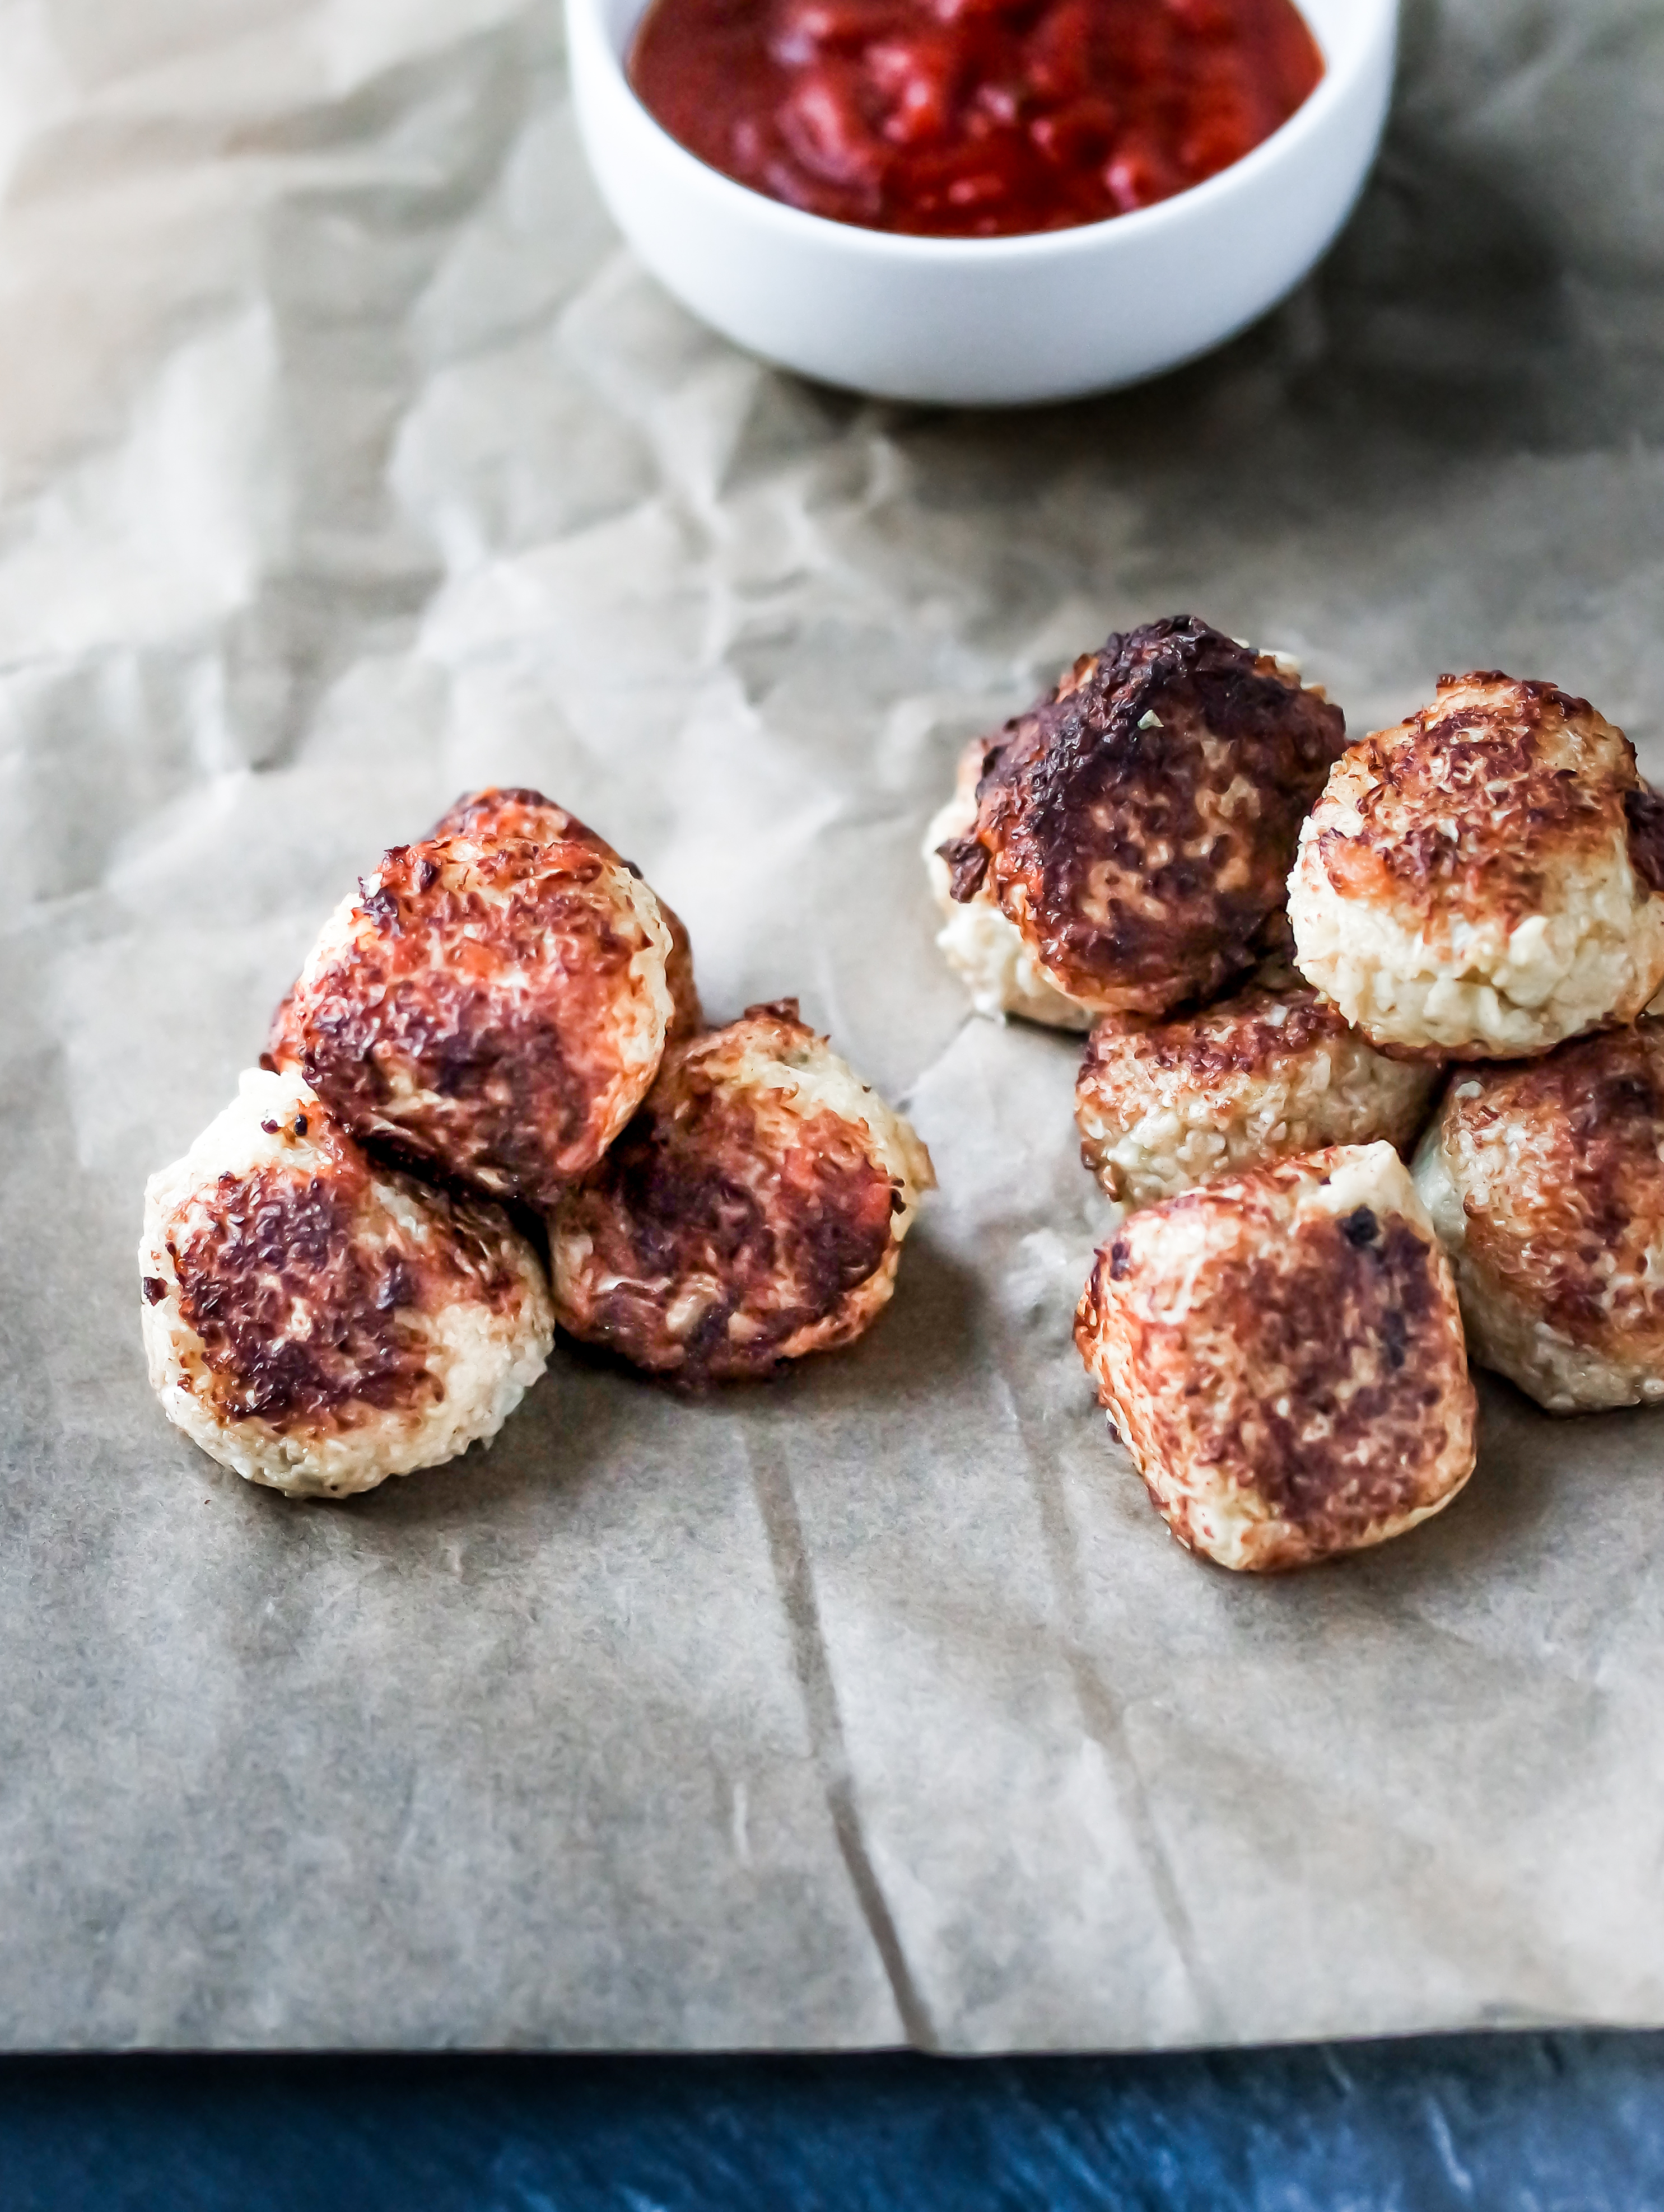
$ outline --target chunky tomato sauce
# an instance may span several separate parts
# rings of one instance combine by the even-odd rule
[[[1127,213],[1170,197],[1237,161],[1297,110],[1323,75],[1322,58],[1292,0],[653,0],[633,45],[629,78],[646,106],[673,137],[712,167],[787,204],[835,220],[904,233],[978,238],[1066,228]]]

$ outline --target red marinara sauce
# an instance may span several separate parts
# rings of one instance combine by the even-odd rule
[[[1322,78],[1322,56],[1292,0],[652,0],[632,46],[629,76],[639,98],[670,135],[712,167],[786,204],[835,220],[896,232],[971,239],[1089,224],[1164,200],[1233,164],[1281,126]]]

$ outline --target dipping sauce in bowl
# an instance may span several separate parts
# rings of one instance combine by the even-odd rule
[[[874,55],[896,22],[926,37],[985,20],[1032,71],[1055,0],[871,0],[864,33],[841,52],[817,34],[802,63],[771,52],[768,33],[792,0],[663,0],[643,30],[644,0],[564,0],[574,105],[582,143],[605,204],[644,267],[696,316],[754,355],[832,386],[902,402],[969,406],[1030,404],[1123,386],[1193,359],[1247,327],[1295,288],[1332,242],[1357,201],[1377,150],[1390,103],[1400,0],[1225,0],[1222,13],[1202,16],[1196,0],[1096,0],[1101,21],[1164,32],[1157,58],[1174,52],[1181,21],[1189,30],[1177,94],[1160,93],[1148,70],[1096,88],[1127,131],[1135,113],[1180,155],[1180,189],[1108,220],[1090,219],[1105,203],[1072,201],[1048,173],[1048,198],[1018,215],[950,196],[960,176],[993,175],[991,166],[952,167],[972,138],[969,112],[989,118],[976,129],[1028,163],[1047,135],[1030,127],[1063,109],[1063,97],[1002,122],[994,103],[972,97],[982,78],[953,79],[945,123],[912,113],[923,96],[890,90],[869,109],[859,88],[894,66]],[[1237,74],[1248,52],[1296,56],[1296,72],[1260,120],[1207,153],[1199,139],[1185,152],[1185,119],[1199,112],[1185,86]],[[833,112],[846,128],[788,139],[780,118],[785,100],[811,76],[814,53],[859,89]],[[1114,156],[1084,137],[1057,169],[1103,189]],[[659,74],[659,36],[709,22],[732,47],[689,36],[682,68]],[[757,180],[732,172],[736,125],[756,127]],[[1276,15],[1302,32],[1288,46],[1266,28]],[[1185,162],[1228,164],[1184,185]],[[830,184],[839,196],[807,207],[789,203]],[[1280,127],[1270,127],[1307,84],[1314,87]],[[1237,159],[1228,157],[1262,128],[1270,133]],[[946,208],[955,228],[922,228]],[[946,158],[949,174],[932,179],[926,164]]]
[[[1094,223],[1160,203],[1236,163],[1290,119],[1324,76],[1322,55],[1292,0],[652,0],[630,48],[629,78],[641,101],[669,134],[709,167],[786,204],[836,221],[891,232],[948,238],[1009,236]]]

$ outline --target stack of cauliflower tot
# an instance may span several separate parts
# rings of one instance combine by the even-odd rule
[[[890,1297],[901,1246],[932,1171],[914,1133],[781,1000],[716,1030],[704,1027],[686,929],[607,842],[535,791],[493,789],[464,798],[421,842],[392,849],[330,919],[275,1020],[263,1061],[183,1159],[149,1180],[140,1262],[149,1376],[169,1417],[216,1459],[246,1478],[298,1495],[343,1495],[452,1458],[495,1432],[546,1364],[556,1326],[651,1371],[695,1382],[756,1376],[859,1336]]]
[[[1076,1093],[1084,1158],[1119,1210],[1077,1310],[1075,1339],[1101,1400],[1175,1535],[1228,1568],[1280,1570],[1383,1541],[1442,1510],[1473,1469],[1476,1409],[1467,1360],[1499,1370],[1555,1414],[1664,1401],[1664,1023],[1646,1017],[1664,981],[1664,803],[1642,783],[1630,741],[1582,699],[1492,671],[1441,679],[1430,706],[1348,748],[1342,714],[1295,666],[1181,616],[1112,637],[995,738],[972,747],[925,851],[945,921],[938,942],[981,1012],[1090,1032]]]

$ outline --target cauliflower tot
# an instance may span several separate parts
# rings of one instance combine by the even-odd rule
[[[1458,1068],[1415,1161],[1415,1182],[1452,1259],[1473,1358],[1505,1376],[1555,1414],[1664,1401],[1664,1024],[1650,1022],[1569,1044],[1533,1063]]]
[[[1130,1208],[1160,1201],[1196,1184],[1327,1146],[1387,1141],[1405,1152],[1422,1128],[1438,1078],[1436,1067],[1391,1060],[1370,1047],[1323,996],[1283,969],[1272,968],[1239,994],[1205,1009],[1153,1021],[1136,1017],[1105,1017],[1090,1036],[1077,1083],[1076,1109],[1084,1161],[1109,1196]]]
[[[646,1369],[698,1382],[761,1376],[803,1355],[849,1343],[864,1332],[892,1295],[898,1257],[922,1192],[934,1184],[928,1155],[911,1129],[798,1016],[795,1000],[750,1007],[740,1020],[671,1048],[642,1110],[590,1179],[564,1199],[550,1220],[556,1316],[562,1328]]]
[[[1475,1403],[1451,1271],[1401,1160],[1385,1143],[1327,1149],[1203,1187],[1133,1214],[1099,1254],[1076,1316],[1076,1344],[1161,1514],[1181,1542],[1228,1568],[1262,1572],[1295,1567],[1390,1540],[1443,1509],[1467,1482],[1474,1464]]]
[[[416,1169],[489,1195],[545,1207],[594,1165],[641,1102],[656,1073],[673,1011],[667,976],[671,937],[653,892],[608,849],[577,841],[537,843],[458,836],[392,849],[327,923],[279,1018],[270,1059],[284,1055],[357,1139],[380,1143]]]
[[[1521,682],[1494,671],[1440,678],[1435,701],[1403,723],[1354,745],[1337,766],[1303,832],[1289,906],[1301,969],[1374,1044],[1438,1057],[1513,1059],[1532,1055],[1600,1024],[1635,1019],[1664,981],[1664,803],[1642,784],[1630,741],[1588,704],[1544,683]]]
[[[990,899],[1016,929],[1040,980],[1091,1012],[1163,1012],[1192,998],[1208,998],[1254,964],[1283,907],[1300,824],[1345,744],[1344,716],[1318,690],[1303,688],[1290,662],[1252,651],[1188,616],[1168,618],[1111,638],[985,749],[972,827],[939,846],[952,900],[967,908]]]
[[[169,1419],[218,1462],[248,1480],[299,1495],[344,1495],[450,1459],[494,1435],[546,1364],[554,1322],[543,1270],[530,1246],[494,1206],[447,1197],[373,1163],[294,1073],[249,1072],[237,1096],[179,1162],[149,1178],[140,1255],[143,1326],[150,1380]]]

